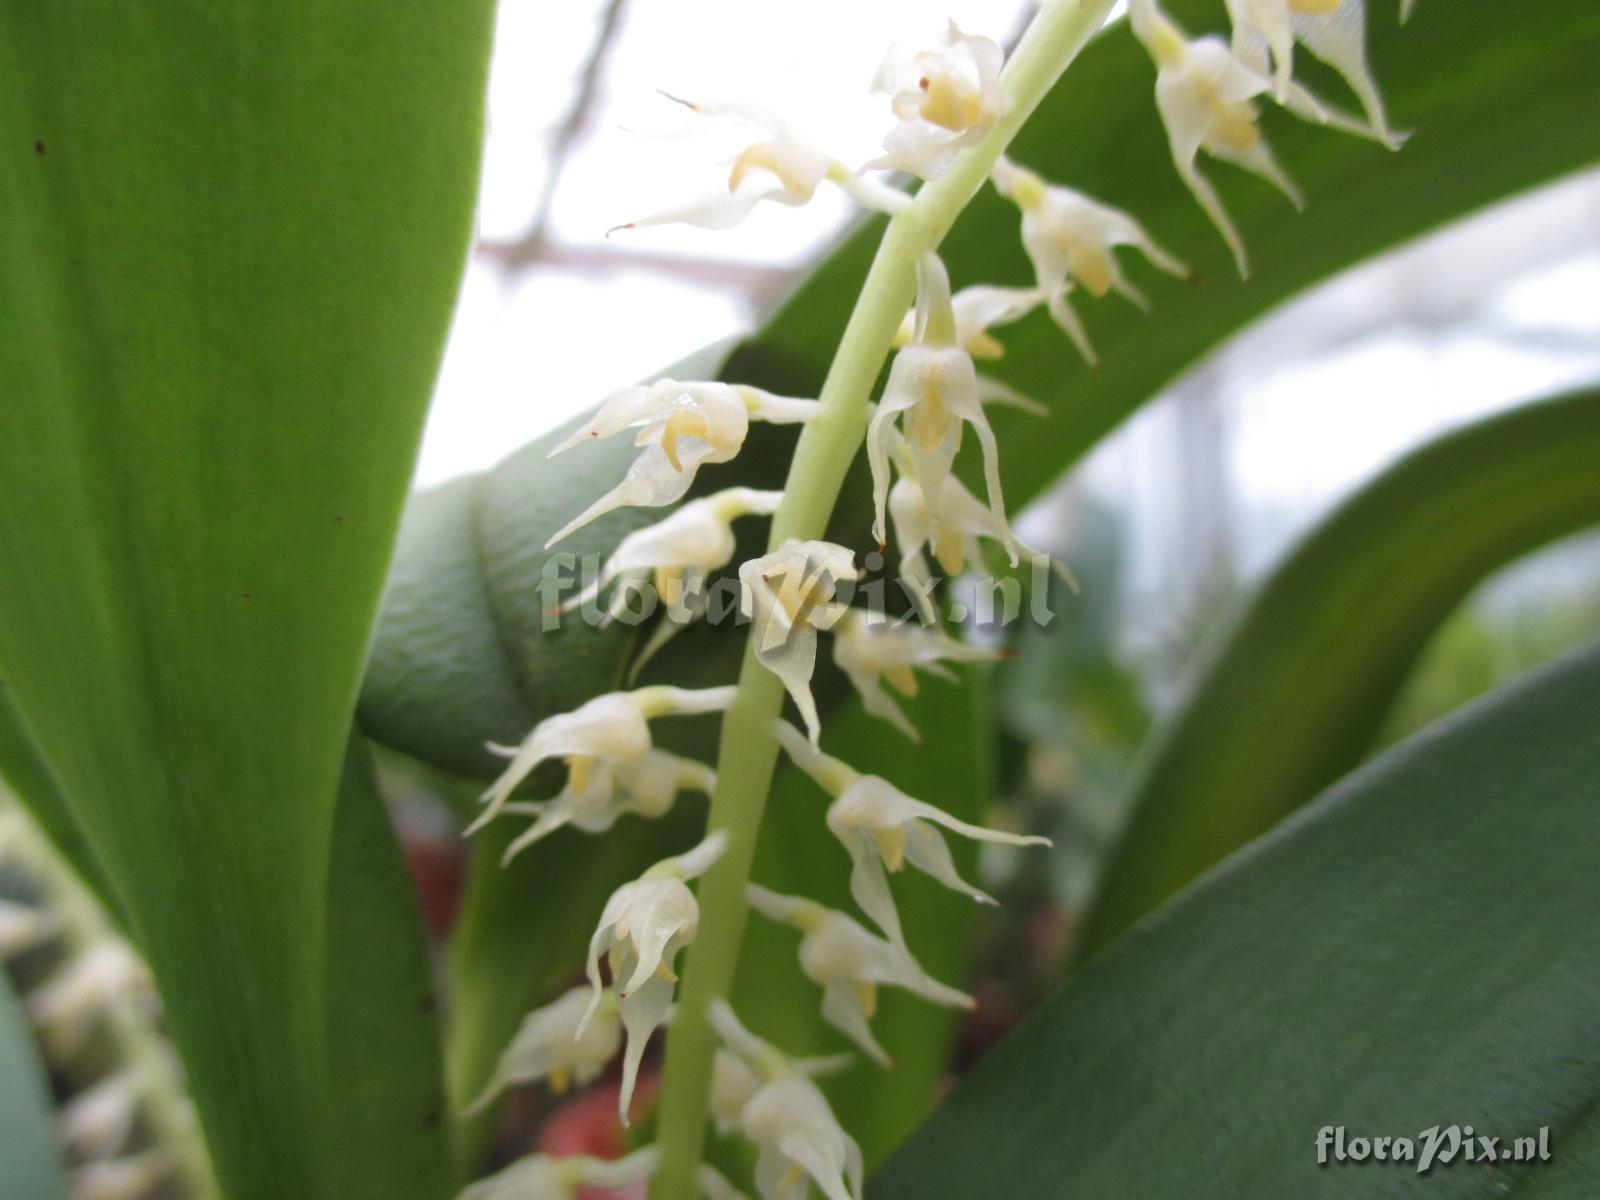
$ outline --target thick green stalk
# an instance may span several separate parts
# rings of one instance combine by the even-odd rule
[[[915,264],[920,253],[936,248],[985,180],[997,159],[1067,66],[1106,19],[1114,0],[1057,0],[1040,13],[1014,51],[1002,78],[1008,109],[984,140],[965,153],[947,176],[922,188],[908,207],[891,219],[820,393],[820,412],[801,433],[768,544],[774,550],[788,540],[822,537],[848,469],[860,447],[868,421],[870,395],[904,315],[915,299]],[[674,1020],[668,1037],[658,1144],[662,1158],[652,1186],[652,1200],[695,1200],[705,1131],[714,1036],[705,1016],[710,1001],[729,994],[747,916],[745,890],[778,750],[769,728],[781,710],[784,693],[780,681],[756,661],[753,642],[746,647],[736,697],[723,719],[716,786],[707,827],[728,831],[728,851],[697,886],[701,918],[697,939],[688,952]]]

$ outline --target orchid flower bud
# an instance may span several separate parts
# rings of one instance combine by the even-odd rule
[[[704,873],[726,850],[727,834],[719,829],[685,854],[659,861],[636,880],[619,887],[608,900],[590,944],[586,970],[592,995],[576,1033],[581,1037],[600,1010],[604,993],[599,967],[601,956],[607,956],[626,1041],[619,1106],[622,1124],[629,1124],[629,1108],[644,1050],[651,1034],[669,1015],[677,978],[673,966],[678,951],[693,942],[698,930],[699,907],[686,882]]]
[[[1047,296],[1037,288],[1015,288],[986,285],[973,285],[956,292],[951,300],[956,329],[956,344],[974,359],[998,359],[1004,355],[1004,347],[990,331],[993,326],[1008,324],[1021,318],[1044,302]],[[905,316],[893,342],[896,349],[906,347],[915,337],[916,313],[913,308]]]
[[[1367,62],[1365,46],[1365,0],[1226,0],[1233,27],[1233,52],[1257,74],[1272,75],[1275,99],[1297,115],[1380,141],[1390,149],[1398,149],[1406,137],[1389,129],[1383,102]],[[1365,123],[1329,107],[1292,79],[1294,44],[1298,41],[1342,76],[1362,106],[1367,119]]]
[[[965,994],[931,979],[907,952],[871,933],[847,915],[801,897],[783,896],[751,883],[747,890],[750,904],[762,914],[800,930],[799,961],[804,974],[823,989],[822,1016],[880,1064],[888,1068],[891,1059],[871,1032],[870,1021],[876,1010],[878,986],[897,986],[938,1004],[961,1008],[973,1008],[975,1001]]]
[[[1401,24],[1407,23],[1414,10],[1415,0],[1401,0],[1400,17]]]
[[[636,427],[635,445],[643,448],[620,484],[594,502],[546,542],[546,549],[605,513],[624,506],[660,507],[675,503],[686,494],[702,464],[730,461],[742,447],[751,420],[788,424],[808,421],[817,411],[816,401],[777,396],[754,387],[713,382],[680,382],[665,378],[652,384],[624,388],[604,399],[595,415],[549,452],[551,458],[587,439],[609,437]]]
[[[646,1147],[619,1159],[605,1160],[588,1156],[559,1157],[542,1153],[524,1156],[492,1176],[474,1183],[459,1194],[458,1200],[574,1200],[582,1187],[613,1189],[642,1183],[648,1180],[657,1165],[658,1153],[655,1147]]]
[[[652,819],[668,814],[683,791],[693,791],[709,795],[715,786],[715,771],[704,764],[652,748],[637,757],[599,764],[591,770],[585,791],[575,791],[570,784],[553,800],[542,802],[508,802],[502,812],[536,817],[534,823],[507,846],[501,864],[509,863],[521,851],[569,824],[592,835],[609,830],[621,816],[630,814]]]
[[[809,203],[822,182],[829,181],[865,208],[891,213],[903,208],[910,199],[903,193],[871,179],[861,178],[843,163],[817,147],[770,111],[756,104],[740,101],[697,103],[668,96],[701,116],[732,119],[761,131],[734,159],[725,185],[702,198],[628,222],[616,229],[630,229],[663,224],[685,224],[713,230],[727,230],[739,224],[764,200],[795,208]]]
[[[509,1087],[546,1079],[552,1092],[561,1094],[574,1084],[581,1086],[596,1078],[622,1045],[622,1026],[617,1002],[610,993],[603,993],[593,1015],[586,1020],[590,1001],[589,988],[581,985],[527,1015],[511,1043],[502,1054],[487,1087],[463,1112],[469,1116],[481,1112]]]
[[[741,1131],[759,1148],[754,1180],[761,1200],[795,1200],[806,1195],[805,1179],[808,1175],[829,1200],[861,1200],[864,1167],[860,1146],[843,1130],[816,1084],[781,1052],[745,1029],[726,1002],[719,999],[711,1003],[708,1012],[711,1023],[729,1050],[738,1055],[763,1081],[744,1104],[740,1114]]]
[[[897,353],[881,400],[871,421],[866,439],[874,490],[875,517],[873,532],[881,546],[885,541],[885,512],[890,483],[890,455],[900,444],[896,435],[903,432],[906,466],[929,495],[935,497],[948,479],[964,425],[971,424],[981,445],[990,508],[998,525],[1006,530],[1006,543],[1014,566],[1020,549],[1006,522],[999,472],[997,443],[983,408],[980,386],[971,356],[956,343],[958,334],[947,274],[938,256],[930,251],[919,257],[916,331],[913,342]]]
[[[1228,243],[1242,278],[1249,276],[1244,244],[1213,185],[1199,170],[1195,162],[1200,149],[1261,176],[1284,193],[1297,208],[1304,207],[1301,194],[1273,156],[1257,125],[1258,110],[1251,98],[1271,90],[1271,83],[1245,63],[1218,37],[1206,36],[1192,41],[1150,0],[1131,0],[1130,15],[1131,26],[1157,66],[1156,102],[1166,128],[1175,165],[1186,185]]]
[[[1005,52],[991,39],[964,33],[953,20],[932,48],[920,49],[900,44],[891,45],[874,79],[871,90],[890,97],[896,123],[883,140],[886,154],[866,165],[870,168],[902,170],[929,181],[947,173],[958,153],[982,140],[1007,108],[1000,80]]]
[[[817,629],[828,629],[844,608],[834,602],[840,580],[861,578],[851,550],[828,542],[791,540],[778,550],[743,564],[739,569],[741,613],[752,621],[752,642],[759,662],[780,679],[799,710],[814,743],[820,735],[820,722],[809,686],[816,659]]]
[[[893,621],[860,609],[849,609],[836,624],[833,631],[834,659],[861,697],[866,711],[890,722],[914,742],[920,742],[920,735],[882,684],[886,682],[908,698],[917,695],[917,669],[945,679],[956,678],[942,663],[991,661],[999,656],[995,652],[965,645],[937,629],[916,623]]]
[[[885,873],[900,871],[907,862],[949,888],[983,903],[994,904],[993,898],[960,878],[938,826],[976,841],[1013,845],[1051,845],[1048,838],[995,831],[964,822],[933,806],[911,798],[881,777],[863,774],[812,746],[784,721],[774,721],[774,733],[792,761],[835,798],[825,817],[830,831],[839,839],[852,859],[851,888],[853,898],[902,953],[910,954]]]
[[[574,710],[541,720],[517,748],[490,744],[490,750],[511,760],[506,770],[483,795],[488,807],[465,831],[471,835],[501,812],[513,790],[547,759],[565,758],[568,770],[567,790],[579,794],[588,792],[592,786],[608,790],[593,805],[598,808],[609,801],[609,782],[595,776],[596,768],[638,759],[653,748],[648,720],[665,715],[688,715],[723,711],[732,700],[736,690],[733,686],[695,690],[660,685],[598,696]]]
[[[1098,362],[1080,321],[1066,299],[1072,287],[1080,287],[1097,298],[1115,290],[1142,308],[1148,308],[1147,297],[1126,278],[1113,252],[1117,246],[1133,246],[1162,271],[1181,277],[1190,275],[1187,266],[1161,248],[1135,219],[1080,192],[1046,182],[1036,174],[1001,157],[990,175],[997,189],[1021,209],[1022,242],[1035,270],[1039,291],[1048,298],[1049,311],[1092,366]]]

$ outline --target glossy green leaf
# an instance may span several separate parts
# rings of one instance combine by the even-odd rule
[[[1220,165],[1209,167],[1249,243],[1255,270],[1247,283],[1237,279],[1223,244],[1175,175],[1151,95],[1153,68],[1125,26],[1114,26],[1084,52],[1021,134],[1014,156],[1043,174],[1128,209],[1205,278],[1187,285],[1134,263],[1132,271],[1153,302],[1149,315],[1116,298],[1078,304],[1103,361],[1091,372],[1057,327],[1041,312],[1001,331],[1008,351],[992,371],[1053,408],[1049,421],[996,410],[1005,492],[1013,510],[1035,495],[1163,386],[1248,323],[1300,291],[1384,249],[1600,158],[1587,114],[1600,105],[1600,9],[1587,0],[1544,0],[1537,19],[1499,0],[1451,0],[1424,6],[1403,30],[1381,13],[1368,22],[1372,61],[1396,123],[1416,131],[1401,153],[1270,112],[1265,125],[1276,151],[1311,198],[1303,215],[1261,182]],[[372,736],[430,761],[478,773],[488,770],[480,745],[593,693],[620,670],[627,643],[587,644],[578,656],[523,640],[537,624],[540,534],[619,480],[632,448],[585,445],[550,463],[532,447],[487,474],[419,497],[393,586],[362,701]],[[797,395],[816,394],[883,227],[874,220],[845,240],[774,315],[729,357],[721,376]],[[956,284],[1030,282],[1015,209],[986,189],[942,247]],[[704,469],[697,486],[775,485],[784,475],[793,432],[759,430],[735,464]],[[844,491],[830,537],[863,551],[871,549],[865,470],[859,466]],[[1214,0],[1174,0],[1168,8],[1195,31],[1219,25],[1224,11]],[[502,512],[466,498],[493,491],[524,506]],[[571,548],[598,551],[626,528],[619,522],[606,533]],[[731,642],[720,679],[731,678],[738,665]],[[667,374],[693,378],[693,366],[681,365]]]
[[[1130,826],[1110,864],[1079,944],[1080,957],[1091,954],[1215,862],[1269,828],[1367,754],[1393,699],[1436,630],[1474,586],[1496,569],[1543,544],[1600,521],[1600,392],[1589,391],[1529,405],[1457,430],[1417,450],[1359,490],[1307,536],[1258,589],[1205,655],[1186,698],[1155,738],[1132,786]]]
[[[324,1142],[339,1083],[327,1074],[322,979],[331,831],[347,731],[372,620],[470,233],[491,15],[485,0],[408,6],[221,0],[149,6],[62,6],[0,1],[0,372],[8,434],[0,443],[0,672],[155,972],[224,1191],[232,1200],[331,1195]]]
[[[1600,684],[1600,644],[1455,715],[1364,767],[1119,940],[978,1065],[867,1188],[871,1200],[996,1200],[1025,1197],[1424,1197],[1586,1200],[1593,1194],[1600,1098]],[[1508,1140],[1549,1128],[1551,1162],[1438,1165],[1419,1175],[1416,1162],[1316,1165],[1316,1138],[1323,1126],[1345,1126],[1348,1137],[1406,1136],[1453,1123]]]
[[[37,1055],[22,1002],[15,994],[5,968],[0,965],[0,1176],[7,1200],[64,1200],[66,1189],[58,1154],[53,1112],[43,1067]]]
[[[398,1196],[446,1197],[457,1185],[448,1126],[439,1013],[428,946],[416,893],[387,808],[374,780],[370,749],[360,738],[352,738],[347,752],[335,820],[329,881],[326,974],[329,1075],[338,1098],[330,1107],[333,1179],[332,1194],[343,1200],[387,1200]]]

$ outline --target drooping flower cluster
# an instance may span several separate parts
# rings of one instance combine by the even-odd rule
[[[1226,240],[1242,277],[1249,273],[1243,242],[1214,187],[1196,165],[1200,151],[1253,172],[1278,188],[1298,208],[1303,206],[1302,194],[1277,161],[1259,130],[1256,98],[1271,93],[1288,110],[1305,119],[1368,135],[1396,148],[1401,139],[1391,132],[1364,60],[1364,0],[1230,0],[1228,7],[1234,18],[1233,45],[1211,34],[1193,40],[1151,0],[1130,0],[1131,27],[1157,66],[1156,103],[1169,137],[1173,159],[1180,176]],[[1368,111],[1367,125],[1324,106],[1290,78],[1293,41],[1300,40],[1346,77]],[[1266,76],[1275,62],[1276,83]]]
[[[696,940],[702,915],[691,881],[716,867],[717,896],[738,894],[763,916],[798,931],[798,970],[819,989],[822,1018],[879,1065],[890,1060],[872,1025],[880,988],[891,986],[953,1009],[972,1006],[971,996],[929,977],[912,953],[889,879],[908,865],[981,904],[995,901],[959,873],[946,836],[1017,846],[1049,845],[1045,838],[968,823],[822,751],[823,718],[812,692],[820,632],[832,636],[833,660],[869,712],[917,741],[917,729],[890,691],[915,696],[918,670],[949,679],[952,665],[996,658],[949,635],[936,620],[933,563],[952,576],[982,565],[983,542],[998,543],[1012,563],[1046,558],[1017,539],[1003,500],[999,444],[985,407],[999,402],[1047,415],[1049,411],[976,367],[1005,353],[993,330],[1044,308],[1091,365],[1097,357],[1072,296],[1117,294],[1144,309],[1149,301],[1128,272],[1152,269],[1186,280],[1191,272],[1131,215],[1004,157],[1015,102],[1000,46],[950,25],[931,46],[890,48],[873,83],[895,118],[879,157],[855,172],[766,110],[745,103],[687,104],[700,117],[740,122],[756,130],[714,194],[630,226],[676,221],[720,229],[740,222],[763,200],[800,206],[829,182],[868,207],[896,215],[917,202],[864,172],[893,169],[935,181],[980,147],[994,188],[1018,207],[1031,286],[970,285],[955,293],[926,223],[897,216],[910,246],[894,287],[915,267],[916,303],[899,330],[884,391],[866,418],[875,543],[885,549],[890,527],[919,624],[853,605],[853,586],[865,578],[851,546],[824,540],[801,478],[780,493],[733,486],[701,496],[619,541],[600,572],[557,610],[590,605],[614,585],[606,620],[625,611],[630,590],[649,582],[669,609],[632,670],[684,625],[707,614],[703,590],[738,554],[733,522],[744,516],[774,516],[767,552],[737,565],[740,614],[749,622],[752,659],[773,676],[754,689],[649,687],[607,693],[539,723],[510,757],[473,829],[502,814],[533,817],[509,854],[565,827],[600,834],[625,814],[661,817],[684,790],[716,791],[713,769],[653,745],[652,718],[734,711],[725,743],[768,735],[830,798],[823,820],[846,854],[852,900],[875,929],[804,896],[779,894],[747,879],[750,844],[723,815],[747,799],[730,770],[714,830],[691,851],[661,861],[611,894],[589,944],[587,983],[529,1014],[473,1107],[484,1108],[507,1088],[542,1081],[555,1091],[596,1078],[621,1050],[620,1117],[625,1124],[648,1039],[673,1016],[679,954]],[[1299,193],[1260,135],[1258,101],[1270,98],[1300,117],[1398,146],[1364,58],[1364,0],[1225,0],[1234,33],[1190,38],[1151,0],[1131,0],[1131,28],[1157,65],[1155,98],[1179,173],[1246,271],[1244,243],[1197,159],[1201,151],[1260,174],[1299,204]],[[749,1030],[719,997],[704,1011],[720,1039],[703,1100],[719,1133],[744,1135],[758,1150],[754,1184],[762,1200],[805,1200],[814,1186],[831,1200],[861,1200],[863,1160],[815,1081],[849,1058],[791,1059]],[[614,393],[551,453],[633,429],[640,452],[622,480],[579,514],[549,544],[619,506],[670,506],[686,500],[701,468],[732,460],[754,421],[808,425],[804,438],[833,438],[851,415],[740,383],[663,381]],[[533,1155],[467,1191],[463,1200],[572,1196],[579,1187],[641,1183],[658,1169],[654,1148],[612,1162]],[[1332,109],[1293,77],[1297,44],[1339,72],[1361,105],[1365,120]],[[566,785],[548,801],[511,798],[550,759],[566,765]],[[978,442],[983,497],[962,482],[958,455],[968,432]],[[722,1177],[703,1168],[698,1185],[711,1200],[738,1195]],[[781,684],[805,728],[774,719]],[[868,383],[837,404],[866,404]],[[896,313],[873,316],[884,340]],[[721,864],[732,829],[740,849]]]

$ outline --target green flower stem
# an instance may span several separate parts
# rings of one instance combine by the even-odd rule
[[[920,189],[913,202],[890,220],[821,391],[819,413],[802,431],[771,531],[769,548],[776,549],[788,540],[822,538],[847,471],[862,443],[869,418],[869,398],[903,317],[915,300],[915,263],[922,252],[936,248],[984,182],[1000,155],[1058,78],[1108,16],[1114,0],[1056,0],[1038,15],[1013,53],[1002,78],[1008,110],[984,139],[960,157],[949,175]],[[781,710],[784,693],[780,681],[756,661],[753,642],[746,647],[735,699],[722,721],[717,784],[708,819],[708,828],[728,831],[727,852],[697,885],[701,919],[698,936],[686,954],[684,976],[667,1044],[658,1145],[662,1156],[651,1190],[653,1200],[695,1200],[706,1125],[714,1035],[705,1016],[710,1001],[729,994],[747,916],[745,890],[778,750],[769,728]]]

